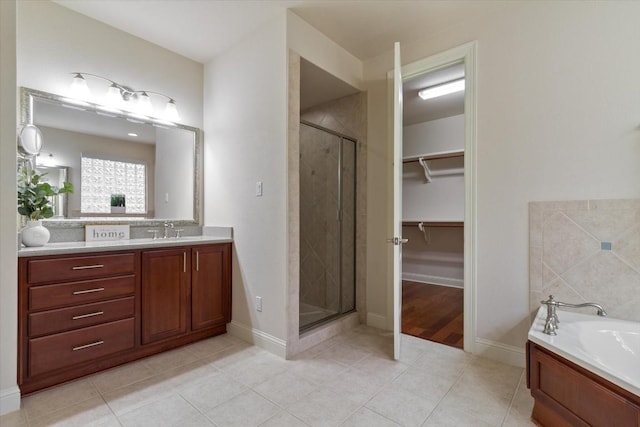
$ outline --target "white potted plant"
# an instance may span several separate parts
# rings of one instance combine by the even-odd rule
[[[30,170],[24,167],[19,179],[17,195],[18,207],[18,213],[26,218],[26,225],[22,232],[22,243],[26,246],[42,246],[48,242],[50,234],[47,228],[42,225],[42,219],[48,218],[52,217],[54,213],[51,204],[51,197],[66,193],[71,193],[75,190],[70,182],[64,182],[62,188],[55,187],[45,182],[41,182],[43,175],[37,174],[35,170]]]

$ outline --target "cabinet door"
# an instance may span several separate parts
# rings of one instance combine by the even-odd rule
[[[229,244],[217,245],[197,246],[192,248],[192,270],[191,307],[191,325],[192,331],[225,324],[230,321],[230,292],[229,261]]]
[[[142,252],[142,280],[141,299],[142,343],[145,344],[177,336],[186,333],[188,328],[189,304],[188,297],[190,277],[190,250],[185,248],[178,249],[151,250]]]

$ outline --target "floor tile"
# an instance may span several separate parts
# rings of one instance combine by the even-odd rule
[[[253,391],[248,390],[233,398],[211,410],[206,413],[207,417],[213,421],[217,426],[234,427],[248,427],[257,426],[266,421],[282,410],[277,406]]]
[[[400,427],[400,425],[368,409],[364,407],[361,408],[345,421],[341,426],[346,427]]]
[[[73,405],[92,398],[101,397],[89,379],[78,380],[29,395],[22,400],[22,404],[28,420],[30,420],[60,409]]]
[[[154,375],[154,372],[142,361],[136,361],[101,372],[88,378],[98,391],[98,392],[103,393],[146,379]]]
[[[195,427],[214,426],[211,422],[195,408],[179,396],[172,395],[136,409],[118,418],[124,427],[184,427],[191,426]]]
[[[53,426],[68,427],[119,427],[120,424],[113,413],[106,404],[102,398],[95,397],[74,405],[68,406],[58,410],[52,411],[39,417],[29,420],[29,427],[35,427]]]
[[[317,357],[316,358],[308,359],[296,360],[289,369],[289,371],[316,384],[324,384],[339,376],[343,372],[347,369],[347,366],[334,360]]]
[[[221,372],[215,374],[196,381],[188,382],[179,387],[177,391],[182,397],[199,410],[204,413],[229,400],[247,390],[247,387]]]
[[[198,357],[183,346],[182,348],[171,350],[146,358],[142,360],[155,374],[159,374],[193,362],[197,361]]]
[[[0,426],[5,427],[27,427],[28,425],[24,411],[19,410],[0,416]]]
[[[282,411],[276,415],[268,420],[261,424],[260,423],[260,427],[308,427],[308,425],[292,415],[284,411]]]
[[[370,355],[351,366],[371,376],[372,377],[384,382],[389,382],[396,378],[408,368],[408,365],[404,364],[401,362],[393,360],[390,358],[385,358],[374,355]]]
[[[221,368],[226,373],[235,380],[249,386],[255,386],[276,375],[280,374],[286,370],[289,362],[275,355],[263,350],[254,354],[245,357]]]
[[[119,416],[174,394],[174,388],[172,384],[163,377],[155,376],[148,379],[141,381],[107,392],[102,395],[104,399],[115,414]]]
[[[438,403],[439,399],[435,398],[431,400],[426,399],[411,393],[393,384],[387,386],[381,390],[379,394],[369,401],[365,406],[369,409],[405,427],[419,427],[427,418]]]
[[[199,341],[195,343],[191,344],[186,347],[187,350],[196,356],[201,358],[210,356],[218,352],[229,349],[236,345],[247,345],[235,337],[226,334],[218,336]]]
[[[326,359],[331,359],[346,365],[351,365],[361,360],[370,354],[366,349],[347,344],[335,345],[318,354],[318,357]]]
[[[530,391],[526,386],[526,372],[523,372],[517,390],[513,399],[507,415],[503,424],[504,427],[536,426],[531,419],[531,417],[534,401],[530,393]]]
[[[308,380],[292,373],[285,372],[264,381],[252,389],[264,397],[284,408],[302,399],[307,395],[318,388],[319,386]]]
[[[350,368],[331,381],[326,384],[325,387],[349,398],[350,400],[360,404],[364,404],[377,394],[386,383],[361,371],[354,368]]]
[[[325,387],[312,392],[303,399],[290,406],[287,411],[312,427],[331,426],[338,426],[355,412],[362,405],[352,401],[342,394],[339,394]]]

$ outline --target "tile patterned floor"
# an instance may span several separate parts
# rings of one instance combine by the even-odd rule
[[[390,335],[364,325],[319,345],[288,361],[226,334],[116,368],[23,398],[21,410],[0,417],[0,426],[102,426],[196,426],[280,427],[297,426],[506,426],[513,427],[534,425],[529,418],[533,402],[526,387],[523,370],[471,355],[454,348],[403,335],[402,359],[398,362],[391,360],[392,344]]]

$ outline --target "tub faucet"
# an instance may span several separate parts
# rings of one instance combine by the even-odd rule
[[[549,295],[549,299],[545,301],[540,301],[547,306],[547,316],[545,322],[543,333],[550,335],[557,335],[556,331],[558,328],[559,321],[556,310],[559,307],[579,308],[586,307],[593,307],[597,309],[597,316],[607,316],[607,314],[601,305],[593,303],[571,304],[558,301],[553,298],[553,295]]]

